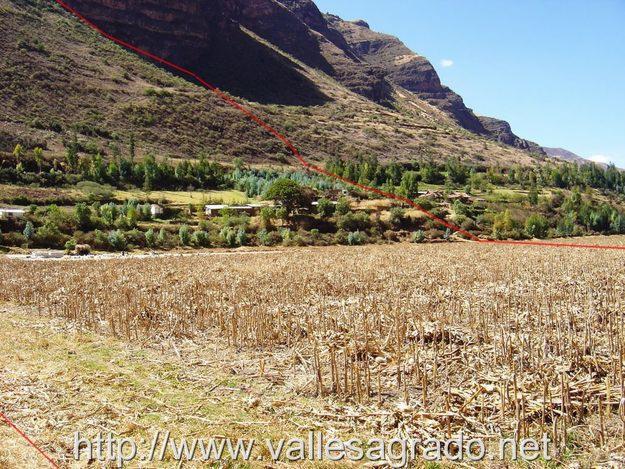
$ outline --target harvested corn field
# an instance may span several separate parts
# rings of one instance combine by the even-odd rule
[[[408,245],[298,249],[259,254],[239,253],[158,258],[49,261],[3,260],[0,264],[0,302],[32,306],[42,318],[60,319],[84,331],[99,333],[133,344],[223,343],[223,360],[246,356],[246,380],[267,379],[302,399],[321,403],[314,415],[316,425],[351,432],[418,438],[451,436],[459,432],[488,439],[501,436],[538,437],[546,433],[553,442],[557,461],[618,462],[625,436],[623,341],[625,334],[625,259],[622,252],[459,243],[443,245]],[[623,241],[610,238],[611,245]]]

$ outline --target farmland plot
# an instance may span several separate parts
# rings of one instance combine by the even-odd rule
[[[622,252],[457,243],[445,245],[407,245],[297,249],[261,255],[196,256],[147,259],[110,259],[95,261],[31,262],[5,260],[0,263],[0,301],[34,306],[42,317],[64,318],[82,329],[115,336],[130,343],[206,340],[222,341],[232,353],[246,354],[257,367],[256,377],[270,373],[272,381],[305,399],[320,399],[326,410],[317,412],[316,418],[336,428],[367,429],[382,436],[405,435],[422,438],[450,436],[458,432],[489,438],[497,436],[537,437],[546,433],[556,446],[560,460],[605,461],[614,453],[623,452],[625,413],[623,360],[625,264]],[[610,238],[610,244],[623,243],[623,238]]]

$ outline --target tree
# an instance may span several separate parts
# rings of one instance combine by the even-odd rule
[[[33,237],[35,233],[35,231],[34,226],[32,222],[28,221],[25,226],[24,231],[23,229],[23,234],[26,238],[26,239],[30,241]]]
[[[163,228],[161,228],[158,235],[157,240],[158,245],[162,247],[164,247],[167,241],[167,233],[165,229]]]
[[[125,237],[123,233],[119,230],[115,230],[110,232],[108,236],[108,242],[112,248],[118,251],[124,251],[127,246],[127,242]]]
[[[515,228],[515,224],[508,209],[494,216],[494,220],[493,227],[493,235],[498,239],[504,239],[509,238],[513,236],[513,232]]]
[[[147,246],[151,248],[155,246],[157,241],[155,231],[151,228],[146,231],[145,236]]]
[[[80,229],[86,231],[91,228],[91,214],[92,216],[91,208],[85,203],[78,203],[75,208],[75,217],[78,225]]]
[[[528,200],[530,204],[530,205],[534,206],[538,205],[539,199],[539,192],[537,187],[536,184],[532,184],[528,196]]]
[[[526,219],[525,226],[525,231],[528,236],[532,238],[545,238],[548,232],[549,226],[548,220],[544,216],[537,214],[532,214]]]
[[[452,158],[447,161],[446,168],[448,176],[452,183],[459,184],[465,184],[467,179],[469,175],[468,168],[463,164],[456,158]]]
[[[265,198],[279,202],[287,210],[287,214],[291,215],[296,211],[306,206],[310,205],[311,198],[305,189],[295,181],[285,178],[280,178],[273,182],[265,194]]]
[[[17,163],[21,162],[21,160],[24,154],[24,150],[21,144],[17,144],[14,149],[13,151],[13,155],[17,162]]]
[[[72,134],[72,139],[70,143],[67,147],[66,154],[66,161],[69,168],[72,171],[76,169],[78,161],[78,149],[79,147],[75,130]]]
[[[34,158],[37,165],[40,173],[42,172],[43,160],[44,162],[43,156],[43,152],[42,148],[38,147],[37,146],[34,150]]]
[[[134,134],[131,134],[130,138],[129,147],[129,153],[130,163],[133,164],[136,156],[135,139]]]
[[[440,171],[437,167],[432,164],[425,164],[421,169],[421,175],[422,179],[425,183],[432,184],[437,184],[443,181],[443,177]]]
[[[188,225],[182,225],[179,230],[179,236],[180,244],[184,246],[186,246],[190,244],[191,238],[191,236]]]
[[[400,187],[402,191],[407,198],[412,199],[417,198],[419,195],[418,186],[419,188],[420,175],[415,171],[405,171],[402,176]]]

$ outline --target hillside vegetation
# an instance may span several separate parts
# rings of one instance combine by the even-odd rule
[[[112,146],[126,147],[132,134],[144,151],[151,151],[159,157],[192,158],[203,152],[228,161],[237,156],[256,163],[295,164],[280,142],[245,119],[210,93],[110,43],[50,2],[37,0],[0,0],[0,83],[3,89],[0,99],[0,151],[10,152],[18,142],[29,149],[40,145],[48,156],[60,155],[74,128],[80,141],[98,148],[104,156],[110,155]],[[360,155],[372,155],[386,161],[408,161],[422,159],[443,160],[453,155],[469,161],[508,165],[512,163],[532,164],[536,161],[527,153],[469,133],[440,111],[402,89],[394,88],[395,105],[391,108],[383,107],[349,90],[327,75],[278,51],[304,79],[312,81],[324,97],[323,104],[300,106],[246,103],[271,124],[288,135],[307,158],[320,161],[330,157],[354,158]]]

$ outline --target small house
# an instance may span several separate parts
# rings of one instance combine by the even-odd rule
[[[0,208],[0,220],[15,220],[23,218],[27,210],[22,209],[14,208]]]
[[[164,211],[163,207],[157,204],[151,204],[150,207],[150,212],[152,217],[157,217],[163,215]]]

